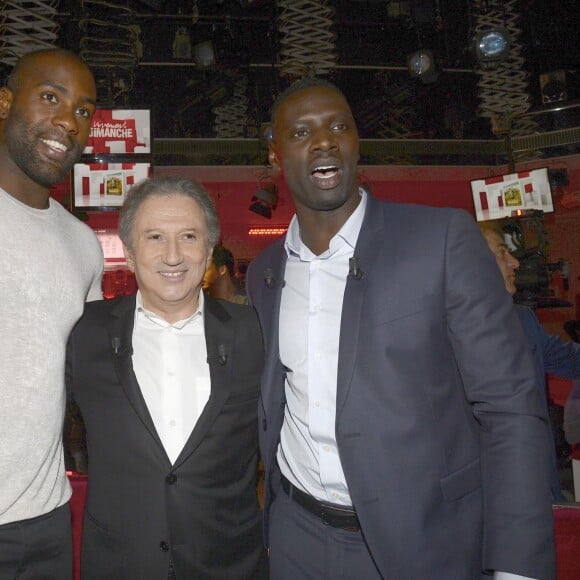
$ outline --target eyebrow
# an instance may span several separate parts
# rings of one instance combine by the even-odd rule
[[[67,96],[70,96],[70,91],[64,86],[58,83],[46,80],[39,85],[42,87],[49,87]],[[92,105],[96,108],[96,100],[91,98],[87,96],[83,96],[80,100],[84,103]]]

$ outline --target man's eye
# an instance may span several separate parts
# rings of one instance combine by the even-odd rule
[[[347,126],[343,123],[338,123],[333,126],[333,130],[338,131],[342,131],[346,130]]]
[[[57,96],[51,93],[45,93],[42,95],[43,99],[44,99],[52,103],[57,102]]]
[[[84,108],[78,108],[77,111],[78,116],[85,118],[90,118],[92,114],[93,113],[89,110]]]
[[[299,129],[295,131],[294,136],[294,137],[301,138],[307,135],[308,133],[306,129]]]

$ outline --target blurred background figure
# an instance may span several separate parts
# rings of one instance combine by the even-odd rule
[[[554,501],[563,501],[563,497],[558,472],[558,456],[562,455],[559,449],[563,442],[562,420],[562,412],[556,413],[550,408],[546,380],[546,372],[563,378],[574,379],[580,378],[580,344],[573,342],[567,342],[558,336],[549,334],[545,331],[533,310],[520,304],[514,304],[525,334],[533,350],[535,370],[538,386],[541,392],[542,400],[550,417],[553,455],[552,462],[551,488]],[[479,223],[479,227],[491,250],[495,256],[499,268],[502,274],[507,291],[513,296],[516,292],[516,272],[519,267],[519,262],[511,253],[506,243],[503,230],[499,222],[488,221]],[[560,420],[553,420],[556,415]],[[569,449],[563,455],[568,455]]]
[[[247,304],[248,300],[245,291],[240,287],[238,282],[235,277],[235,262],[234,257],[231,251],[223,246],[214,246],[211,263],[205,274],[203,281],[203,288],[211,297],[241,304]]]

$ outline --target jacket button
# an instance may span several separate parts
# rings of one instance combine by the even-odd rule
[[[171,485],[175,484],[177,480],[177,476],[175,474],[171,473],[172,474],[167,475],[165,479],[166,483],[170,485]]]
[[[161,541],[160,544],[160,548],[162,552],[168,552],[169,548],[169,544],[165,541]]]

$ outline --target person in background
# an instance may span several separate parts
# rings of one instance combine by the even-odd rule
[[[563,418],[563,428],[566,440],[569,444],[575,446],[580,445],[580,380],[574,380],[565,403]],[[580,320],[571,320],[564,323],[564,328],[572,340],[578,344],[580,341]],[[580,495],[577,499],[580,501]]]
[[[209,293],[212,297],[240,304],[247,304],[247,295],[237,286],[234,276],[234,258],[232,252],[223,246],[217,245],[214,248],[210,264],[204,276],[203,283],[204,290]]]
[[[208,297],[201,290],[202,280],[219,234],[219,221],[209,194],[196,181],[167,177],[145,180],[131,189],[120,212],[119,230],[129,268],[136,275],[138,293],[89,304],[70,336],[66,370],[67,386],[83,415],[87,433],[89,486],[83,526],[82,568],[83,580],[159,580],[163,579],[250,580],[261,577],[265,555],[262,545],[259,504],[257,498],[257,410],[263,355],[261,332],[253,309]]]
[[[272,580],[362,580],[473,580],[481,577],[555,579],[555,557],[545,410],[535,385],[531,353],[495,263],[470,214],[459,210],[381,202],[358,184],[359,137],[348,101],[335,86],[321,79],[309,78],[296,82],[280,95],[273,106],[269,158],[274,173],[282,173],[297,209],[285,236],[266,249],[251,263],[246,278],[249,298],[260,319],[266,350],[259,411],[260,442],[266,475],[264,516]]]
[[[96,86],[91,71],[75,54],[61,49],[47,49],[24,54],[16,64],[0,92],[0,228],[3,239],[0,249],[0,317],[3,326],[0,341],[0,578],[28,580],[66,580],[72,577],[72,540],[68,502],[71,489],[65,473],[62,440],[65,405],[64,366],[66,341],[73,326],[82,313],[84,302],[100,298],[103,257],[99,242],[91,230],[50,197],[50,187],[64,180],[86,145],[96,102]]]
[[[534,367],[536,379],[536,384],[539,389],[540,397],[548,414],[548,396],[546,380],[546,372],[563,378],[574,379],[580,378],[580,344],[569,341],[565,341],[557,335],[550,335],[545,331],[533,310],[520,304],[514,304],[514,308],[522,326],[526,337],[533,351]],[[502,275],[507,292],[513,297],[516,292],[516,272],[521,264],[511,253],[506,243],[504,233],[499,223],[492,221],[479,222],[478,226],[495,258]],[[550,446],[551,468],[551,483],[553,501],[563,501],[563,497],[558,474],[556,450],[556,446],[552,426],[548,431]]]

